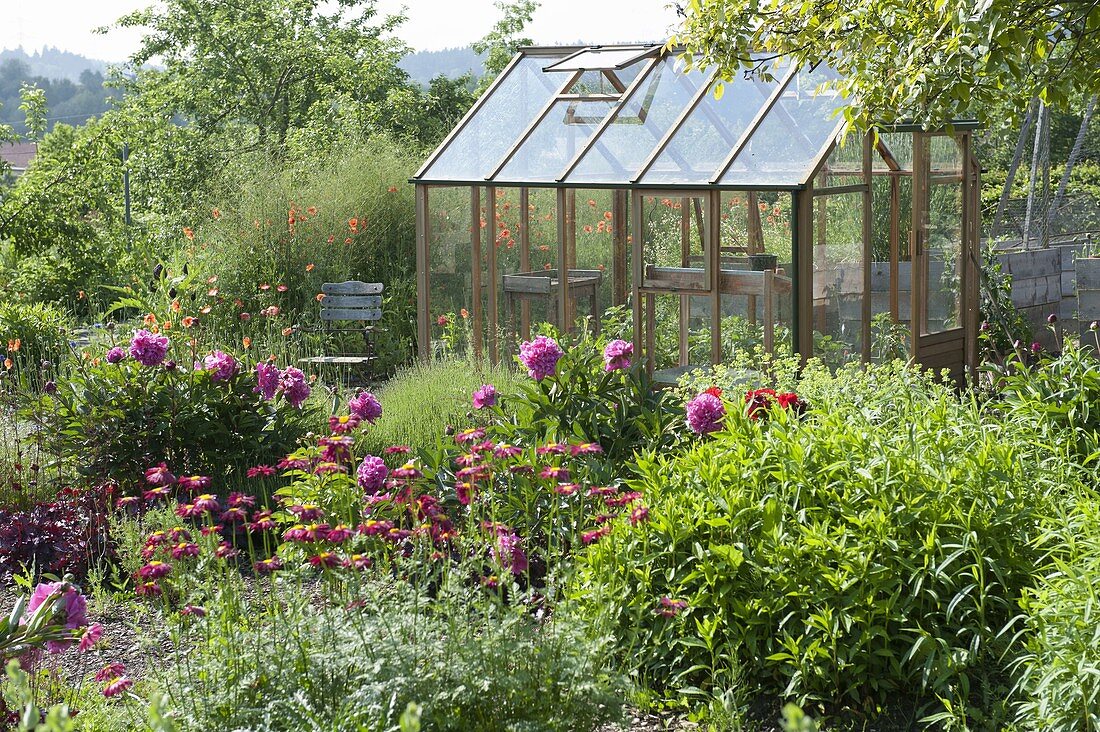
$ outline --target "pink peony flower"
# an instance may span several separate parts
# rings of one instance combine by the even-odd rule
[[[156,366],[163,362],[167,354],[170,341],[166,336],[149,332],[144,329],[134,331],[129,350],[130,356],[145,366]]]
[[[202,369],[211,372],[211,380],[216,382],[228,380],[238,372],[238,365],[235,359],[230,355],[216,349],[212,354],[207,355],[202,362]]]
[[[256,364],[257,384],[253,391],[261,394],[265,400],[270,400],[274,398],[280,385],[281,373],[277,366],[268,362],[261,362]]]
[[[72,630],[87,626],[87,611],[86,600],[83,595],[66,583],[62,582],[41,583],[36,586],[26,607],[27,616],[31,615],[57,592],[60,596],[55,607],[64,615],[66,628]],[[45,646],[50,653],[59,653],[71,645],[73,641],[67,640],[48,641]]]
[[[103,632],[103,628],[101,624],[97,623],[92,623],[84,632],[80,639],[78,647],[79,652],[83,653],[92,649],[101,639]]]
[[[555,374],[557,362],[564,354],[560,346],[554,339],[540,335],[534,339],[521,344],[519,358],[521,362],[528,370],[529,376],[534,379],[539,380]]]
[[[630,368],[634,348],[632,343],[619,339],[611,341],[604,350],[605,371],[611,371]]]
[[[494,385],[488,384],[484,384],[473,393],[472,404],[475,409],[481,409],[495,406],[497,401],[497,391]]]
[[[697,434],[707,434],[720,430],[726,413],[724,406],[720,399],[708,393],[701,393],[687,403],[686,408],[687,424],[691,430]]]
[[[383,412],[382,407],[378,399],[371,392],[361,391],[356,394],[353,398],[349,400],[349,412],[370,424],[374,424],[377,419],[381,417]]]
[[[287,400],[294,408],[299,408],[311,394],[311,388],[306,381],[305,375],[301,370],[294,367],[287,367],[280,376],[279,387]]]
[[[360,488],[368,494],[375,494],[384,487],[385,481],[389,474],[389,469],[381,458],[371,455],[366,455],[357,469],[357,481]]]
[[[111,364],[115,364],[125,359],[126,355],[126,351],[120,346],[115,346],[108,350],[106,354],[106,361]]]

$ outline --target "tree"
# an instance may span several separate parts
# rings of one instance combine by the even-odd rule
[[[1036,95],[1054,109],[1065,109],[1100,87],[1100,4],[1092,0],[1070,0],[1058,3],[1040,0],[822,0],[815,2],[789,0],[690,0],[681,32],[672,42],[682,43],[696,65],[717,66],[725,80],[760,69],[761,63],[780,54],[801,65],[825,63],[835,68],[841,78],[830,84],[851,102],[843,114],[855,128],[866,129],[875,124],[911,120],[929,127],[941,126],[946,119],[972,117],[996,127],[1019,116]]]
[[[211,133],[233,123],[252,129],[258,144],[285,147],[289,131],[335,116],[338,107],[364,108],[383,104],[392,89],[405,83],[407,77],[395,65],[408,48],[390,35],[403,19],[399,16],[378,17],[375,0],[340,0],[335,4],[318,0],[229,0],[220,3],[203,0],[168,0],[160,5],[124,16],[116,26],[147,28],[140,48],[129,60],[137,76],[123,82],[128,91],[142,94],[149,92],[177,108],[200,129]],[[163,67],[163,72],[148,67],[154,59]]]
[[[518,49],[523,46],[532,45],[533,41],[521,35],[539,6],[538,0],[517,0],[511,4],[504,0],[497,0],[495,5],[502,12],[502,16],[487,35],[472,45],[473,50],[479,54],[488,53],[484,65],[485,72],[479,82],[477,93],[483,92],[507,65]]]

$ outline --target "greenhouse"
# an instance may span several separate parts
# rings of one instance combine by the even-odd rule
[[[563,330],[611,328],[633,342],[651,372],[669,379],[695,366],[726,361],[740,350],[790,351],[833,364],[904,357],[958,377],[977,364],[978,222],[979,167],[971,150],[972,123],[945,120],[942,130],[929,131],[898,125],[864,136],[844,135],[839,96],[820,87],[835,74],[829,67],[797,68],[765,58],[737,79],[721,80],[712,71],[688,66],[679,52],[657,45],[524,48],[415,175],[417,215],[418,335],[420,357],[468,348],[496,362],[546,321]]]

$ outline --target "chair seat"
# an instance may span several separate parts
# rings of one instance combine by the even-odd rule
[[[300,359],[298,363],[324,364],[333,365],[360,365],[368,363],[375,360],[376,356],[317,356],[319,357],[304,358]]]

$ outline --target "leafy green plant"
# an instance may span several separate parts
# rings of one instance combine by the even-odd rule
[[[259,463],[271,463],[291,450],[301,435],[318,421],[312,408],[296,409],[282,399],[266,401],[256,393],[256,374],[245,364],[238,364],[233,374],[223,379],[216,378],[213,371],[186,367],[186,360],[196,361],[197,355],[180,352],[181,364],[168,360],[157,366],[144,366],[128,358],[116,363],[85,363],[24,411],[24,418],[39,424],[51,452],[87,478],[116,481],[127,491],[140,484],[144,470],[167,461],[175,472],[218,476],[223,485],[242,480],[244,470]]]
[[[825,704],[827,708],[864,707],[910,692],[918,704],[962,696],[972,719],[990,725],[1003,711],[1006,671],[1001,656],[1010,648],[1017,603],[1044,554],[1045,528],[1069,477],[1060,461],[1034,461],[1037,450],[1027,429],[985,425],[979,405],[898,362],[864,369],[850,367],[833,376],[822,365],[810,365],[798,387],[811,406],[804,417],[777,409],[766,419],[749,419],[740,394],[732,393],[725,430],[682,453],[642,458],[626,488],[647,489],[650,521],[636,525],[618,524],[614,533],[581,556],[576,596],[615,634],[623,661],[640,682],[670,694],[706,695],[733,668],[741,667],[761,692]]]
[[[0,350],[12,363],[12,367],[17,374],[25,374],[36,384],[41,385],[40,373],[42,361],[47,360],[55,363],[64,358],[69,351],[69,343],[74,325],[70,317],[58,307],[41,303],[26,304],[17,302],[0,302]]]

